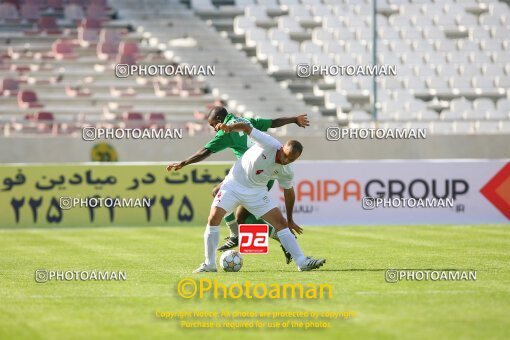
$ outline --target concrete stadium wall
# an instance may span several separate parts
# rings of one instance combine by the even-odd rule
[[[423,140],[354,140],[328,141],[323,137],[312,136],[306,137],[300,135],[299,140],[303,143],[305,148],[302,159],[309,160],[358,160],[397,159],[416,159],[475,158],[491,159],[510,158],[510,135],[443,136],[437,135],[432,135]],[[63,137],[14,137],[0,139],[0,163],[11,163],[86,162],[91,160],[90,152],[96,142],[85,142],[81,138]],[[210,137],[205,135],[197,137],[186,137],[181,140],[112,140],[108,141],[117,151],[119,160],[124,162],[151,161],[165,161],[182,160],[206,144]],[[209,160],[233,160],[232,152],[223,152],[209,157]]]

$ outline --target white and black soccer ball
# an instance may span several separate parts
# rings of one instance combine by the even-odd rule
[[[241,255],[238,251],[234,250],[228,250],[223,253],[220,258],[220,265],[225,271],[230,272],[235,272],[239,271],[242,267],[243,263],[243,260]]]

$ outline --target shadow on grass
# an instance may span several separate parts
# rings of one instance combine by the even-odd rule
[[[311,270],[314,272],[384,272],[393,270],[398,271],[473,271],[476,269],[469,269],[463,268],[465,269],[453,268],[400,268],[396,269],[390,268],[379,269],[357,268],[335,269],[336,268],[329,269],[331,268],[321,268],[316,270]],[[273,272],[276,270],[243,270],[242,273],[258,273]],[[297,269],[287,269],[285,270],[278,270],[278,272],[296,272]]]

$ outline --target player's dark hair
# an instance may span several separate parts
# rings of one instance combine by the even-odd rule
[[[228,114],[227,109],[226,111],[225,107],[219,106],[214,106],[209,112],[208,116],[208,120],[211,121],[211,120],[223,122],[225,118]]]
[[[287,143],[288,147],[289,146],[291,154],[292,153],[296,153],[300,155],[301,155],[303,150],[303,146],[299,141],[295,140],[289,140]]]

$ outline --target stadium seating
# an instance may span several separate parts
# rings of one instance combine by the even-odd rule
[[[510,7],[506,2],[476,0],[451,0],[440,2],[409,0],[378,1],[377,16],[378,64],[397,65],[398,77],[379,77],[378,82],[379,121],[405,120],[412,126],[418,126],[421,120],[436,121],[431,127],[435,133],[488,133],[493,126],[493,133],[499,133],[510,118],[508,104],[510,93]],[[371,78],[351,79],[347,77],[322,77],[298,78],[295,71],[298,64],[339,65],[371,64],[371,0],[315,1],[293,0],[265,1],[261,0],[233,1],[235,6],[245,8],[244,13],[230,13],[231,1],[190,1],[191,8],[205,20],[210,20],[215,27],[226,31],[233,43],[243,45],[243,50],[266,68],[268,73],[310,104],[315,106],[326,116],[337,116],[340,122],[364,121],[368,115],[361,112],[370,111]],[[401,93],[410,94],[406,102],[396,99]],[[232,28],[226,28],[225,18],[231,18]],[[329,86],[333,81],[337,87]]]
[[[138,124],[143,127],[161,123],[188,127],[196,133],[205,133],[203,109],[215,99],[223,98],[236,113],[245,115],[296,112],[311,112],[314,125],[334,123],[351,126],[372,126],[371,105],[372,78],[368,77],[320,76],[302,78],[296,77],[296,65],[305,63],[320,65],[359,65],[372,63],[371,0],[184,0],[158,1],[154,11],[172,11],[175,6],[184,4],[217,30],[204,30],[190,15],[189,25],[180,26],[161,21],[150,22],[141,14],[129,12],[130,1],[113,1],[115,6],[103,0],[69,1],[6,1],[0,4],[0,30],[2,42],[0,57],[0,133],[70,133],[83,124]],[[505,2],[482,0],[450,0],[439,2],[420,0],[380,0],[377,11],[377,63],[397,65],[397,76],[378,77],[377,81],[378,97],[377,105],[379,126],[428,126],[433,133],[471,134],[476,133],[507,133],[510,119],[510,7]],[[180,77],[142,77],[116,78],[114,64],[165,64],[181,62],[175,50],[196,61],[217,62],[212,55],[188,54],[172,42],[193,44],[192,40],[178,40],[194,27],[200,27],[202,38],[211,40],[229,62],[218,66],[220,74],[208,80]],[[42,108],[53,115],[51,129],[31,129],[32,119]],[[145,119],[125,119],[129,112],[139,112]],[[276,97],[282,102],[280,106],[272,105]],[[232,51],[241,51],[245,55],[240,56]],[[119,17],[118,8],[125,10]]]
[[[208,130],[196,127],[207,124],[203,119],[195,119],[193,113],[215,100],[211,94],[207,94],[207,83],[196,78],[134,76],[127,78],[116,78],[114,70],[115,64],[177,64],[166,60],[157,48],[150,47],[143,42],[143,37],[132,29],[127,21],[116,19],[116,10],[105,1],[96,0],[84,1],[48,1],[29,1],[5,2],[0,4],[0,38],[2,42],[0,49],[0,134],[7,136],[18,134],[79,134],[82,126],[121,126],[133,128],[164,127],[170,126],[188,128],[187,122],[193,122],[197,125],[190,128],[195,132]],[[171,94],[158,92],[155,84],[177,83]]]

